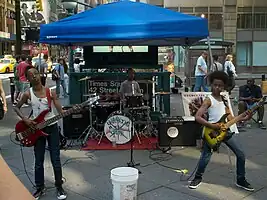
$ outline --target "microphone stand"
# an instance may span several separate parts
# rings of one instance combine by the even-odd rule
[[[131,167],[136,168],[136,166],[140,166],[140,163],[136,163],[134,162],[133,153],[133,149],[134,133],[134,118],[133,113],[129,113],[131,117],[132,124],[131,128],[130,132],[131,130],[131,145],[130,156],[130,160],[127,164],[128,167]],[[132,82],[132,94],[134,97],[134,86]],[[129,110],[130,112],[133,111],[133,107],[134,106],[130,105],[130,109]],[[141,171],[138,169],[137,169],[139,174],[141,174]]]

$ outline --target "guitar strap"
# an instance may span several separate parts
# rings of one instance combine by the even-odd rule
[[[48,106],[51,113],[51,98],[50,89],[48,88],[46,88],[46,95],[48,102]]]
[[[228,102],[225,98],[225,97],[221,95],[222,100],[225,106],[225,107],[229,109]]]

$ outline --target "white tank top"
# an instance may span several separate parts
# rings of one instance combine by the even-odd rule
[[[43,98],[40,98],[36,97],[34,93],[32,88],[30,88],[31,101],[32,111],[33,111],[32,118],[36,118],[42,111],[49,109],[49,107],[47,97]],[[51,107],[51,112],[48,112],[46,116],[45,115],[45,120],[47,120],[55,116],[55,115],[52,110],[52,108]],[[57,123],[57,121],[51,124],[50,125]],[[51,96],[51,92],[50,90],[50,94]]]
[[[208,109],[209,119],[208,117],[208,122],[213,123],[215,123],[219,121],[222,116],[226,113],[225,110],[226,107],[223,101],[219,101],[215,99],[212,95],[209,95],[208,98],[209,98],[211,102],[211,106]]]

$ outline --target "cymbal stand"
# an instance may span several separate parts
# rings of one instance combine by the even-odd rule
[[[146,106],[149,106],[149,98],[150,100],[149,95],[148,89],[149,91],[148,84],[147,82],[146,84],[146,91],[147,89],[146,93],[146,97],[145,102],[146,100]]]
[[[150,115],[150,108],[147,108],[146,113],[146,121],[145,126],[139,133],[140,135],[145,137],[147,138],[151,136],[152,134],[153,131],[154,133],[154,129],[152,121]]]
[[[84,139],[82,141],[81,145],[84,146],[85,146],[87,141],[88,141],[89,138],[94,139],[98,138],[100,135],[98,131],[93,127],[92,110],[92,105],[90,105],[89,108],[89,118],[90,122],[89,126],[85,129],[78,139],[79,140],[81,140],[83,137],[84,135]]]

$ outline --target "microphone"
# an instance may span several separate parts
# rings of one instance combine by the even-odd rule
[[[134,85],[132,81],[132,94],[134,95],[135,94],[134,89]]]

